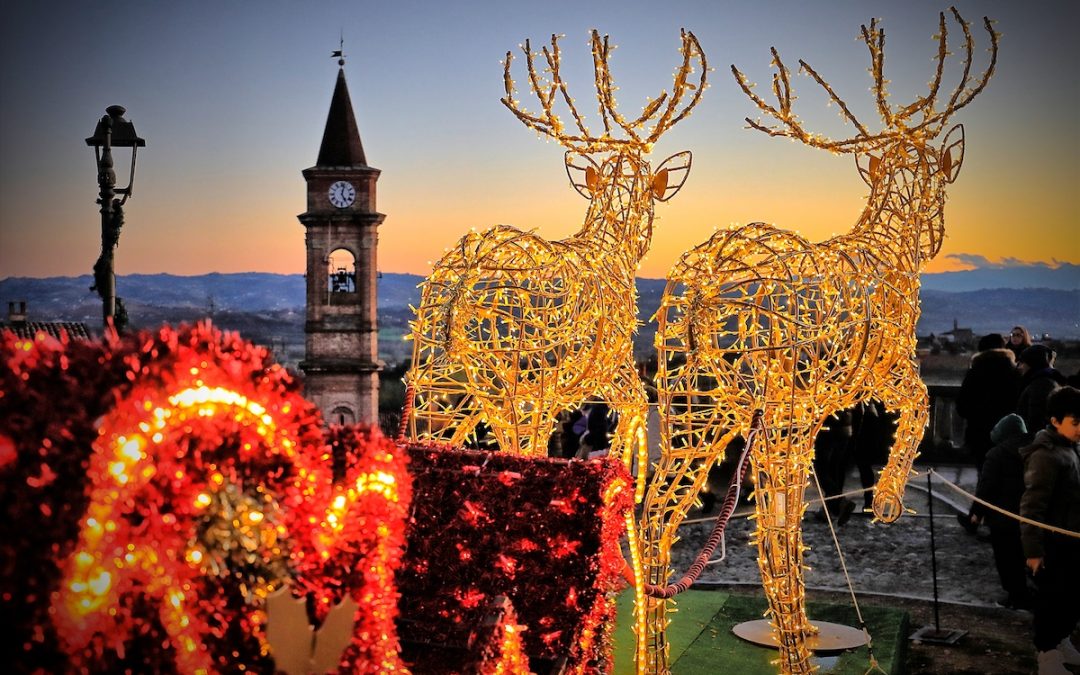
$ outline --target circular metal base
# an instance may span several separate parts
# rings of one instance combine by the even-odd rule
[[[818,632],[808,636],[807,645],[811,651],[840,651],[860,647],[866,643],[866,636],[861,630],[844,625],[821,621],[811,621],[811,625],[817,628]],[[740,623],[734,626],[732,630],[737,637],[752,643],[771,648],[779,648],[768,620],[763,619]]]

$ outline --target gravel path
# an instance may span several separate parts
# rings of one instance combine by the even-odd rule
[[[904,504],[917,513],[905,515],[893,524],[873,523],[869,515],[857,513],[843,526],[836,526],[837,537],[856,593],[886,594],[925,600],[932,599],[934,591],[931,561],[929,503],[924,474],[909,481]],[[965,513],[969,503],[965,498],[934,480],[934,521],[937,565],[938,596],[942,601],[980,606],[991,606],[1004,595],[999,583],[989,542],[966,533],[957,523],[956,514],[962,509]],[[805,584],[811,591],[815,589],[846,591],[847,585],[828,525],[815,519],[812,512],[821,507],[812,504],[803,522],[804,542],[811,548],[806,554]],[[761,580],[756,561],[757,548],[749,545],[752,521],[736,515],[728,525],[726,559],[706,568],[699,582],[703,585],[714,583],[759,585]],[[675,579],[684,572],[711,530],[711,522],[683,526],[679,533],[682,537],[672,552]],[[935,467],[942,476],[972,492],[976,476],[973,467]],[[848,490],[860,483],[853,473],[847,482]],[[811,487],[807,497],[817,498],[816,491]],[[702,516],[692,511],[688,519]],[[741,506],[736,513],[748,511]],[[861,505],[861,496],[854,499]]]

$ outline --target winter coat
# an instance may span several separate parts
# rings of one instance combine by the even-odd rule
[[[964,377],[956,402],[957,413],[967,421],[965,436],[965,446],[979,461],[992,444],[990,437],[991,430],[1000,419],[1015,410],[1020,390],[1020,375],[1007,349],[994,349],[980,352],[973,357],[970,367]]]
[[[1032,437],[1027,431],[1023,420],[1019,415],[1011,414],[1004,416],[992,429],[990,436],[993,446],[986,455],[978,480],[976,496],[1011,513],[1019,513],[1021,498],[1024,491],[1024,461],[1019,452],[1021,448],[1031,443]],[[985,515],[989,523],[1004,525],[1015,520],[990,509],[980,508],[976,510]]]
[[[1025,490],[1021,499],[1020,512],[1022,516],[1039,522],[1073,531],[1080,531],[1080,449],[1050,427],[1038,432],[1032,444],[1020,450],[1025,468],[1024,476]],[[1021,523],[1021,538],[1026,558],[1040,558],[1045,556],[1046,544],[1054,535],[1039,527]]]
[[[1016,412],[1023,417],[1029,431],[1034,433],[1045,428],[1050,421],[1046,411],[1046,404],[1048,396],[1065,381],[1064,376],[1054,368],[1049,367],[1036,371],[1031,371],[1024,376],[1021,383],[1023,388],[1018,401]]]

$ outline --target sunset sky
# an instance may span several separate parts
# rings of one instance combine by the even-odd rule
[[[687,148],[694,153],[693,169],[680,195],[657,207],[656,237],[640,276],[662,278],[681,253],[707,238],[715,227],[765,220],[817,240],[850,228],[867,195],[852,160],[746,129],[743,118],[758,113],[735,84],[729,68],[734,62],[768,95],[771,45],[795,71],[799,57],[812,64],[869,128],[880,125],[871,99],[868,52],[856,38],[860,24],[879,16],[886,33],[886,70],[893,102],[908,103],[924,92],[933,70],[938,13],[946,3],[863,1],[510,2],[306,2],[294,1],[78,2],[14,0],[5,4],[0,38],[0,277],[89,274],[101,244],[93,151],[84,144],[107,105],[122,104],[148,146],[140,152],[136,182],[116,256],[117,273],[304,272],[304,230],[295,217],[306,208],[302,170],[315,163],[338,66],[330,56],[343,32],[348,84],[369,163],[381,170],[377,208],[388,216],[380,229],[379,266],[382,271],[427,274],[432,261],[469,229],[506,223],[561,239],[579,227],[587,204],[567,183],[561,148],[524,127],[502,105],[501,58],[526,38],[542,44],[553,32],[563,34],[564,78],[579,101],[593,101],[587,30],[596,27],[619,46],[611,62],[622,110],[633,111],[671,84],[681,26],[696,32],[714,73],[697,111],[658,141],[652,162]],[[989,42],[980,18],[989,14],[1003,34],[997,73],[985,92],[953,118],[967,129],[964,170],[949,191],[944,249],[928,270],[960,269],[982,261],[1079,262],[1080,105],[1080,2],[957,1],[956,6],[975,30],[975,76],[986,68]],[[835,137],[850,133],[812,79],[794,76],[795,106],[809,129]],[[958,82],[959,42],[946,73],[946,93]],[[516,81],[524,83],[524,59],[515,60]]]

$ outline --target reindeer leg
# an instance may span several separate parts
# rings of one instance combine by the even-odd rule
[[[499,445],[500,451],[521,456],[544,457],[548,456],[548,442],[555,428],[556,420],[552,413],[550,404],[541,404],[528,401],[524,403],[511,398],[500,401],[483,401],[486,416],[491,422],[493,433]]]
[[[737,432],[731,431],[718,442],[700,447],[685,447],[674,449],[668,447],[669,436],[664,434],[662,455],[648,488],[640,526],[642,553],[641,558],[647,583],[662,586],[668,584],[670,573],[670,548],[678,539],[677,530],[705,485],[710,470]],[[637,652],[635,656],[639,672],[668,674],[668,644],[665,632],[674,603],[671,599],[643,597],[644,606],[636,606]]]
[[[906,360],[889,385],[881,388],[879,395],[887,410],[899,413],[899,417],[894,444],[890,450],[888,459],[875,488],[872,508],[876,517],[885,522],[894,522],[903,512],[903,498],[907,481],[925,431],[928,418],[928,396],[926,388],[912,362]]]
[[[758,563],[769,608],[768,613],[780,651],[781,672],[788,674],[803,674],[813,672],[806,640],[812,631],[806,615],[803,570],[803,550],[801,523],[805,507],[804,499],[813,447],[813,437],[807,434],[770,429],[761,435],[751,452],[751,460],[756,482],[754,496],[757,527],[754,537],[759,551]]]
[[[464,374],[461,368],[455,367],[443,354],[442,361],[432,358],[422,362],[417,360],[421,346],[418,342],[414,355],[414,367],[407,375],[406,380],[413,390],[413,405],[408,422],[408,435],[411,440],[439,441],[459,445],[464,443],[480,421],[482,414],[465,387]]]
[[[612,440],[610,455],[621,461],[631,474],[636,462],[637,470],[635,485],[635,503],[640,503],[644,495],[646,476],[648,472],[648,453],[646,427],[648,412],[648,400],[643,386],[635,368],[629,363],[624,363],[613,378],[610,393],[602,394],[612,402],[612,406],[618,416],[617,432]]]

